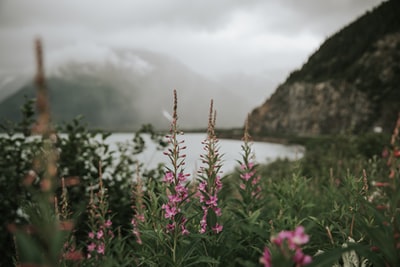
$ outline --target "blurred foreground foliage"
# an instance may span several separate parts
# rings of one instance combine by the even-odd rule
[[[130,140],[113,148],[108,139],[112,133],[98,130],[89,130],[80,116],[70,121],[56,126],[54,145],[58,155],[57,165],[59,177],[56,190],[59,196],[62,192],[61,178],[71,181],[72,185],[68,185],[68,204],[70,211],[78,222],[77,235],[78,240],[87,234],[88,229],[86,224],[87,216],[86,208],[89,201],[90,188],[97,185],[101,171],[104,185],[109,189],[110,201],[109,209],[116,212],[113,218],[116,224],[123,225],[129,224],[128,218],[131,212],[131,188],[133,179],[139,171],[144,175],[159,176],[159,170],[145,170],[135,157],[145,149],[146,145],[142,134],[149,134],[152,141],[156,143],[160,149],[165,147],[165,142],[162,136],[155,132],[151,125],[144,125],[140,130],[133,134]],[[23,207],[27,205],[34,195],[27,187],[27,181],[35,188],[40,188],[40,180],[43,170],[37,169],[38,159],[42,152],[45,140],[42,136],[31,135],[31,129],[35,122],[34,100],[26,99],[25,103],[21,108],[22,118],[19,123],[3,122],[0,126],[0,186],[1,190],[0,199],[0,224],[3,229],[0,233],[3,256],[0,260],[0,266],[12,266],[16,255],[12,235],[6,228],[11,223],[22,225],[27,223],[27,216]]]

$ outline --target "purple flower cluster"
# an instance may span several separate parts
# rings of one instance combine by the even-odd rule
[[[132,232],[135,237],[138,244],[142,244],[144,242],[142,242],[139,224],[145,222],[145,218],[144,214],[145,206],[143,203],[143,190],[142,181],[139,174],[137,177],[136,182],[133,187],[134,189],[132,192],[133,202],[133,206],[132,206],[134,213],[132,220],[131,218]],[[137,173],[139,173],[139,170],[137,170]]]
[[[174,90],[174,100],[173,115],[171,124],[170,135],[167,135],[166,137],[170,146],[164,154],[168,157],[171,163],[171,167],[166,166],[167,170],[164,177],[164,181],[166,185],[166,194],[168,202],[162,205],[162,209],[164,210],[164,217],[169,220],[169,222],[166,227],[166,232],[173,232],[177,233],[176,230],[180,229],[181,234],[185,235],[189,234],[186,224],[187,220],[184,213],[185,213],[182,209],[185,203],[189,201],[188,196],[188,191],[187,187],[189,174],[185,174],[184,171],[185,161],[186,155],[181,152],[187,148],[184,144],[184,140],[178,140],[178,135],[182,133],[178,129],[177,122],[178,118],[177,113],[177,97],[176,90]],[[179,213],[181,215],[178,220],[176,215]]]
[[[260,184],[261,176],[257,174],[256,165],[254,162],[254,153],[251,146],[251,138],[248,132],[248,120],[247,118],[245,125],[244,135],[242,139],[244,144],[241,146],[242,150],[242,160],[238,162],[240,163],[240,168],[239,172],[241,180],[239,186],[241,190],[240,194],[241,194],[245,203],[249,204],[249,202],[253,202],[253,198],[259,198],[260,196],[261,188]]]
[[[198,194],[200,203],[202,204],[203,215],[200,224],[200,233],[205,233],[207,228],[207,218],[209,210],[213,210],[217,217],[221,217],[221,208],[218,207],[218,198],[217,193],[222,189],[222,183],[219,176],[217,176],[213,185],[208,185],[207,181],[203,181],[199,184],[198,189],[199,193]],[[223,226],[217,223],[212,227],[213,232],[217,234],[223,230]]]
[[[240,184],[240,188],[243,190],[248,190],[250,191],[252,196],[254,197],[258,197],[260,192],[261,192],[261,187],[259,183],[261,178],[261,176],[257,174],[256,170],[255,169],[255,165],[253,162],[249,162],[248,159],[244,159],[246,163],[241,164],[240,169],[240,176],[242,180]]]
[[[211,215],[208,213],[213,212],[217,217],[221,217],[221,209],[218,205],[218,194],[222,187],[221,177],[219,176],[221,165],[221,157],[219,153],[218,140],[215,134],[215,120],[216,116],[213,107],[213,101],[211,101],[207,137],[203,142],[205,154],[201,156],[202,162],[206,165],[200,168],[199,175],[199,182],[197,195],[202,206],[203,213],[202,218],[200,221],[200,233],[205,233],[207,229],[207,218]],[[210,221],[209,227],[217,234],[222,231],[223,227],[216,221]]]
[[[132,218],[131,222],[132,228],[132,232],[135,236],[136,237],[136,241],[138,244],[142,244],[141,235],[140,236],[139,226],[139,222],[144,222],[145,220],[145,218],[143,214],[135,214],[134,218]]]
[[[162,205],[162,209],[164,210],[164,217],[170,220],[170,222],[167,226],[167,230],[168,232],[172,231],[176,228],[177,224],[180,225],[181,231],[183,235],[189,234],[189,231],[187,230],[185,225],[187,221],[186,217],[182,217],[181,221],[177,222],[175,219],[177,214],[181,212],[181,206],[184,202],[189,201],[188,196],[188,190],[186,186],[188,174],[183,174],[181,171],[177,176],[170,171],[165,174],[164,178],[164,182],[167,183],[167,194],[168,202]]]
[[[89,226],[91,230],[88,234],[88,241],[87,252],[88,250],[87,258],[91,258],[94,255],[96,260],[100,257],[105,255],[107,246],[112,238],[114,238],[114,234],[112,230],[112,222],[110,218],[106,219],[107,215],[110,211],[108,207],[107,189],[103,188],[102,177],[101,171],[99,171],[100,174],[99,179],[99,187],[98,192],[94,194],[92,186],[90,193],[90,198],[88,210],[89,218]],[[101,170],[101,164],[98,168]]]
[[[114,237],[114,235],[111,229],[112,223],[113,222],[109,219],[104,222],[104,224],[100,226],[98,230],[94,232],[93,231],[89,232],[88,236],[89,240],[89,244],[87,247],[88,255],[87,253],[87,258],[91,258],[92,256],[97,255],[96,256],[105,254],[105,242],[106,238],[110,237],[110,238]]]
[[[304,231],[304,226],[299,226],[293,231],[282,231],[278,233],[278,235],[271,237],[271,242],[277,246],[282,255],[286,257],[290,257],[297,267],[305,266],[312,262],[311,256],[304,254],[302,250],[301,246],[309,242],[309,237]],[[260,258],[260,262],[264,264],[264,267],[272,267],[272,256],[270,250],[266,247],[264,250],[263,256]]]

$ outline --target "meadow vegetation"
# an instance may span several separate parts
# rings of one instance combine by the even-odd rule
[[[177,103],[175,94],[174,115],[170,133],[166,137],[157,133],[148,125],[132,136],[132,141],[119,146],[118,151],[112,151],[106,143],[109,133],[88,131],[79,118],[62,125],[48,135],[32,136],[29,131],[34,123],[33,101],[28,101],[22,109],[23,119],[20,123],[4,127],[6,133],[0,137],[2,202],[1,220],[8,230],[1,233],[3,248],[2,266],[100,266],[262,266],[348,266],[349,262],[354,262],[355,266],[399,266],[399,183],[399,120],[392,137],[378,134],[361,136],[343,136],[293,140],[306,146],[306,155],[297,161],[279,160],[265,166],[258,166],[254,159],[248,129],[244,130],[242,152],[236,172],[223,175],[219,172],[224,157],[219,153],[218,139],[215,133],[216,116],[211,104],[209,126],[204,144],[203,164],[195,176],[185,172],[185,138],[178,126]],[[134,156],[147,146],[141,137],[143,133],[150,134],[171,162],[154,170],[144,170]]]
[[[395,123],[393,135],[368,134],[361,136],[340,136],[293,140],[306,146],[305,157],[295,161],[279,160],[265,166],[258,166],[252,148],[252,139],[246,126],[243,132],[243,145],[237,168],[233,173],[223,175],[220,171],[225,156],[219,152],[219,141],[215,131],[217,116],[211,100],[207,135],[203,143],[202,164],[195,175],[185,172],[185,151],[191,148],[185,145],[185,136],[179,128],[177,95],[174,90],[173,118],[168,135],[158,133],[148,124],[134,135],[129,143],[122,144],[113,151],[106,141],[110,133],[89,131],[79,118],[55,127],[51,125],[43,91],[39,91],[36,102],[28,100],[22,109],[23,118],[20,123],[3,125],[4,134],[0,135],[0,150],[1,222],[6,230],[0,232],[2,247],[1,266],[264,266],[391,266],[400,266],[400,202],[399,185],[400,143],[399,139],[400,119]],[[170,162],[148,171],[134,157],[146,147],[142,134],[149,134]],[[39,70],[37,85],[44,88],[44,80]],[[36,117],[33,106],[34,102],[37,106]]]

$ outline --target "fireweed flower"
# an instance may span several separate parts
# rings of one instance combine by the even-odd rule
[[[179,231],[183,235],[189,234],[186,224],[187,220],[184,214],[183,205],[189,201],[187,185],[188,185],[188,174],[184,173],[185,160],[186,155],[181,152],[187,148],[184,144],[184,140],[179,140],[178,136],[183,134],[178,130],[177,121],[178,118],[177,113],[177,99],[176,90],[174,90],[174,100],[173,115],[171,125],[170,134],[166,136],[168,140],[169,146],[168,150],[164,153],[169,159],[172,166],[168,167],[163,179],[166,185],[166,194],[168,202],[163,204],[162,208],[164,211],[164,218],[168,219],[169,223],[166,227],[167,232]],[[179,219],[177,218],[180,213]]]
[[[145,206],[143,203],[143,187],[141,178],[139,174],[140,173],[139,168],[139,164],[137,165],[136,174],[136,180],[132,185],[132,203],[133,203],[132,207],[134,214],[131,220],[132,230],[132,232],[135,237],[136,241],[138,244],[142,244],[141,234],[139,229],[140,227],[140,223],[144,223],[145,222],[145,218],[144,214],[145,210]]]
[[[298,226],[295,230],[291,231],[283,231],[279,232],[276,236],[271,236],[271,243],[277,247],[279,252],[286,258],[294,262],[296,267],[305,266],[312,262],[311,256],[304,254],[302,250],[301,246],[309,242],[309,236],[305,232],[303,226]],[[271,254],[268,248],[266,247],[263,255],[260,259],[260,262],[264,263],[264,266],[271,266],[272,259]]]
[[[104,226],[107,228],[111,227],[112,225],[112,221],[109,219],[105,222]]]
[[[95,250],[96,246],[96,244],[92,242],[93,243],[91,243],[87,246],[87,250],[90,252]]]
[[[100,254],[104,255],[105,249],[104,243],[100,243],[97,247],[97,253]]]
[[[304,266],[310,264],[312,261],[312,257],[309,255],[304,254],[300,249],[296,250],[293,260],[297,265],[298,266]]]
[[[99,187],[98,191],[95,195],[91,186],[90,199],[88,209],[89,218],[88,220],[91,231],[88,234],[87,258],[93,258],[97,259],[100,257],[105,255],[107,245],[114,236],[111,228],[112,226],[112,222],[110,218],[107,218],[107,214],[109,213],[108,207],[107,192],[106,188],[103,188],[101,177],[101,172],[99,171],[100,174],[99,179]],[[101,170],[101,165],[98,169]]]
[[[385,177],[380,181],[373,181],[371,184],[374,190],[370,196],[368,196],[368,200],[375,205],[375,209],[383,216],[381,223],[393,233],[387,236],[388,242],[393,244],[398,254],[400,251],[400,227],[397,219],[399,214],[399,203],[398,199],[400,171],[400,112],[399,114],[392,133],[389,147],[385,148],[386,152],[382,156],[387,159],[386,164],[388,168],[387,173],[387,177]],[[385,247],[379,247],[373,248],[381,251],[385,250]],[[373,243],[379,244],[380,242],[374,238],[372,238]],[[386,264],[391,266],[391,263]]]
[[[103,230],[100,229],[97,233],[96,235],[97,239],[101,239],[104,235]]]
[[[213,232],[217,234],[221,232],[224,227],[217,222],[212,222],[212,225],[207,225],[207,220],[208,216],[212,216],[209,212],[213,212],[217,217],[221,217],[221,210],[218,206],[218,194],[222,187],[221,176],[220,178],[221,156],[219,153],[218,139],[216,137],[214,129],[215,129],[215,124],[216,114],[213,108],[213,101],[211,101],[207,137],[203,142],[205,154],[201,155],[202,162],[205,166],[201,167],[199,173],[199,182],[197,195],[202,206],[203,213],[202,218],[200,221],[200,233],[205,233],[207,229],[207,226],[210,227]]]
[[[212,228],[213,231],[218,234],[218,233],[222,231],[223,227],[223,226],[218,224],[217,222],[216,225],[213,227]]]
[[[298,248],[302,245],[308,243],[309,239],[309,236],[304,232],[304,228],[303,226],[299,226],[293,231],[281,231],[277,236],[273,236],[271,239],[272,243],[273,243],[279,246],[282,246],[283,242],[287,240],[287,244],[290,249],[294,250]]]
[[[131,221],[132,228],[132,232],[134,235],[138,244],[142,244],[141,235],[140,236],[139,226],[139,222],[144,222],[144,217],[136,216],[135,214],[135,216]]]
[[[255,198],[259,198],[261,190],[260,182],[261,176],[257,174],[256,167],[257,167],[254,161],[254,153],[251,146],[252,145],[250,136],[248,133],[248,118],[245,124],[245,129],[243,139],[243,145],[241,146],[242,150],[242,159],[243,160],[239,161],[240,166],[239,171],[239,175],[241,179],[239,186],[241,190],[240,192],[242,196],[244,202],[248,204]]]
[[[271,262],[271,254],[270,250],[266,247],[267,248],[264,248],[263,256],[260,259],[260,263],[264,265],[264,267],[272,267]]]
[[[88,236],[90,239],[94,239],[95,234],[93,232],[89,232]]]

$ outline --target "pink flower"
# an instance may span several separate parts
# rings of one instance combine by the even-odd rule
[[[178,178],[179,182],[184,182],[186,181],[188,176],[189,176],[189,174],[185,174],[181,172],[178,174]]]
[[[163,204],[162,207],[165,211],[165,218],[173,218],[179,211],[180,210],[175,207],[170,207],[169,205]]]
[[[254,165],[254,163],[250,162],[246,165],[247,164],[241,164],[240,168],[243,170],[249,169],[253,169],[252,168]]]
[[[240,177],[246,181],[247,181],[252,178],[253,174],[254,173],[249,172],[251,173],[245,173],[240,175]]]
[[[144,214],[137,214],[136,217],[138,221],[144,222],[145,220]]]
[[[140,237],[140,233],[135,227],[132,231],[132,232],[135,236],[136,237],[136,241],[138,244],[142,244],[141,235]]]
[[[167,224],[166,228],[167,232],[170,232],[174,230],[175,228],[175,223],[169,223],[171,224]]]
[[[175,188],[176,192],[182,197],[182,199],[187,197],[188,196],[187,192],[187,188],[183,185],[182,184],[178,184]]]
[[[202,234],[206,232],[207,225],[207,221],[206,221],[207,219],[208,209],[203,207],[203,211],[204,211],[202,219],[200,221],[200,227],[201,225],[200,233],[202,233]]]
[[[261,178],[260,174],[258,177],[257,175],[257,177],[253,179],[251,183],[253,184],[251,185],[255,185],[258,184]]]
[[[164,182],[172,183],[174,180],[174,176],[172,172],[167,172],[164,177]]]
[[[104,243],[102,243],[98,245],[97,250],[98,253],[104,255],[105,249]]]
[[[299,226],[293,231],[283,231],[279,232],[277,236],[271,237],[271,242],[278,246],[282,251],[282,247],[285,243],[288,249],[292,252],[294,252],[293,258],[292,258],[296,266],[304,266],[311,263],[312,259],[310,255],[306,255],[302,252],[301,245],[306,244],[309,240],[309,235],[305,234],[303,226]],[[269,266],[271,265],[266,265]]]
[[[182,223],[181,228],[182,235],[189,235],[190,233],[187,228],[186,228],[184,224],[183,225]]]
[[[220,233],[223,229],[223,226],[218,224],[218,222],[212,229],[216,234]]]
[[[218,199],[216,195],[215,196],[211,196],[210,195],[209,200],[206,201],[206,203],[207,205],[217,207],[217,203]]]
[[[260,263],[264,264],[264,267],[272,267],[271,260],[271,254],[268,248],[266,246],[264,249],[264,252],[261,258],[260,259]]]
[[[271,242],[279,246],[281,246],[284,240],[292,238],[293,235],[291,231],[280,231],[277,236],[275,236],[271,237]]]
[[[113,222],[109,219],[105,222],[104,226],[107,228],[111,227],[112,223]]]
[[[101,239],[104,235],[103,230],[99,230],[96,235],[97,239]]]
[[[282,231],[276,236],[271,238],[271,241],[275,244],[279,246],[281,246],[284,240],[287,240],[289,248],[293,250],[304,244],[306,244],[309,240],[309,236],[304,232],[304,228],[303,226],[299,226],[293,231]]]
[[[222,214],[221,212],[221,208],[217,207],[214,207],[213,209],[215,213],[217,216],[221,216]]]
[[[311,256],[304,254],[301,249],[297,249],[299,250],[296,250],[295,255],[294,254],[293,260],[296,264],[300,266],[304,266],[312,262],[312,260]]]
[[[206,202],[205,201],[205,196],[204,195],[200,193],[199,198],[200,203]]]
[[[173,203],[177,203],[181,202],[182,199],[180,199],[182,198],[176,195],[169,195],[168,197],[169,201]]]
[[[371,184],[376,187],[389,187],[390,185],[390,183],[386,182],[378,182],[372,181],[372,182]]]
[[[215,182],[216,188],[218,191],[222,189],[222,184],[220,176],[218,176],[217,175],[216,180]]]
[[[93,232],[89,232],[88,236],[90,237],[88,238],[94,239],[95,234]]]
[[[305,244],[309,241],[309,236],[304,232],[304,228],[303,226],[299,226],[294,230],[292,238],[289,241],[298,246]]]
[[[92,242],[88,245],[87,249],[90,253],[91,252],[95,250],[96,246],[96,244]]]
[[[199,190],[202,191],[206,191],[207,182],[205,181],[204,181],[200,183],[198,187]]]

